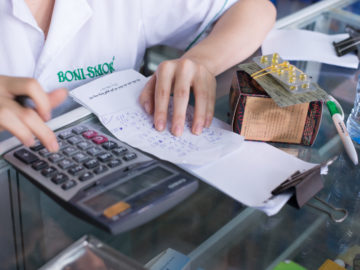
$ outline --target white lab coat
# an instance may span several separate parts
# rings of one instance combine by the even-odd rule
[[[49,31],[46,41],[42,31],[38,26],[24,0],[0,0],[0,75],[6,75],[36,78],[47,92],[64,86],[70,90],[93,79],[115,71],[131,68],[138,69],[142,61],[146,48],[159,44],[172,46],[180,49],[184,49],[195,40],[228,8],[237,0],[56,0]],[[62,106],[61,113],[75,107],[74,103],[69,100]]]

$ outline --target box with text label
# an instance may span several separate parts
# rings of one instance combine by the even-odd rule
[[[312,145],[316,138],[321,121],[323,101],[317,101],[298,104],[286,107],[279,107],[256,81],[248,74],[244,71],[238,69],[234,74],[230,94],[230,102],[232,125],[233,131],[245,137],[246,141],[247,140],[288,143],[293,144]]]

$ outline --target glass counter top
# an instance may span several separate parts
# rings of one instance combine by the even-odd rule
[[[172,248],[190,257],[193,269],[215,270],[222,269],[273,269],[279,262],[289,259],[308,269],[317,269],[327,259],[343,258],[341,254],[354,250],[360,254],[360,167],[353,166],[344,152],[341,142],[327,110],[324,108],[321,126],[315,144],[311,147],[274,143],[273,145],[306,161],[320,163],[338,154],[338,158],[329,168],[329,173],[323,177],[325,186],[317,195],[334,206],[349,210],[349,217],[342,223],[333,222],[327,215],[307,205],[300,210],[287,205],[275,216],[269,217],[262,212],[243,205],[205,183],[201,183],[199,189],[191,196],[171,210],[157,218],[130,231],[114,236],[70,214],[2,160],[0,162],[0,187],[3,193],[0,198],[2,218],[0,222],[2,239],[0,256],[2,269],[37,269],[43,265],[61,251],[85,235],[92,235],[137,262],[145,264],[167,248]],[[320,2],[295,14],[278,21],[277,28],[300,28],[329,34],[342,33],[347,23],[360,28],[360,1],[329,0]],[[295,62],[297,66],[308,73],[327,92],[335,97],[341,104],[346,114],[350,112],[353,104],[359,71],[312,62]],[[219,92],[216,105],[216,117],[228,121],[228,87],[233,69],[219,77]],[[77,122],[97,121],[93,116],[84,114]],[[357,151],[360,155],[360,146],[356,145]],[[313,198],[311,204],[318,204]]]

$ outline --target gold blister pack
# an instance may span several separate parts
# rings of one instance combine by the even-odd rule
[[[293,65],[291,65],[288,61],[284,60],[280,57],[278,53],[254,57],[253,60],[258,66],[262,68],[261,70],[250,75],[255,79],[268,75],[270,75],[273,77],[283,85],[285,89],[292,93],[301,93],[316,90],[316,87],[312,84],[309,76],[305,73]]]

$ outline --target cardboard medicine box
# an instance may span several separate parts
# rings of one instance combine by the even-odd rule
[[[246,140],[287,143],[291,144],[312,145],[316,138],[321,121],[323,101],[315,101],[307,103],[298,104],[286,107],[279,107],[253,78],[243,70],[237,70],[234,74],[230,94],[230,105],[233,131],[245,137]]]

